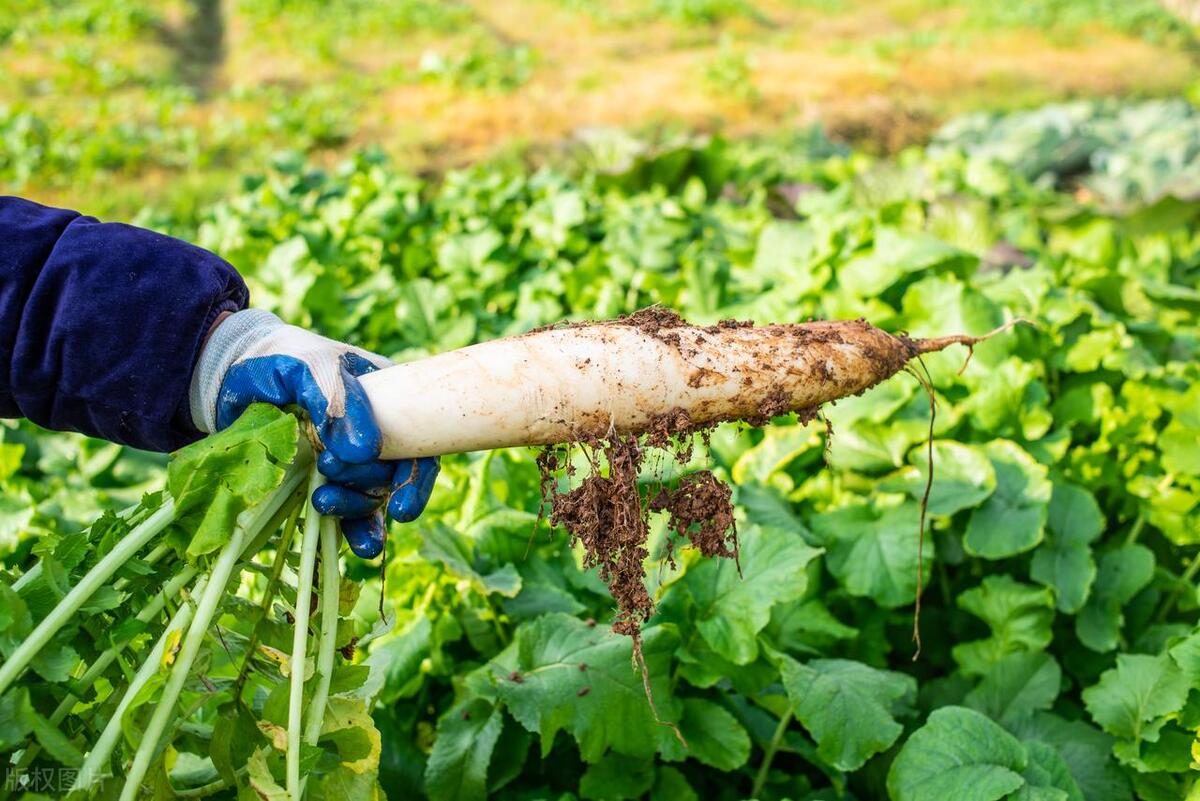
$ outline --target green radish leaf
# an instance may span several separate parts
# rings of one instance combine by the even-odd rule
[[[1022,744],[998,725],[979,713],[965,708],[949,706],[934,711],[923,726],[911,735],[897,756],[888,773],[887,784],[890,795],[896,801],[926,801],[930,799],[955,799],[959,801],[998,801],[1026,785],[1022,774],[1028,766],[1028,756]]]
[[[777,491],[769,487],[754,483],[750,483],[736,487],[736,505],[745,511],[747,519],[752,523],[766,529],[774,529],[799,532],[804,539],[811,544],[811,534],[802,523],[800,518],[793,510],[790,503]]]
[[[382,750],[381,736],[362,700],[335,697],[329,699],[319,745],[327,752],[331,752],[337,756],[329,761],[330,769],[323,769],[308,776],[306,798],[315,801],[373,801],[379,797],[377,780]],[[314,758],[321,759],[320,754],[314,754]]]
[[[1036,741],[1023,744],[1030,758],[1023,775],[1027,783],[1010,797],[1014,801],[1084,801],[1084,795],[1075,781],[1065,761],[1053,747]]]
[[[127,643],[135,637],[148,629],[148,625],[135,618],[129,618],[117,624],[108,632],[109,642],[110,646],[119,646]]]
[[[628,799],[638,799],[644,796],[655,783],[654,762],[617,753],[613,753],[588,766],[579,783],[580,796],[591,801],[624,801]]]
[[[62,566],[52,557],[45,557],[40,560],[41,574],[21,589],[20,595],[33,620],[40,620],[47,616],[70,589],[70,577]]]
[[[68,535],[59,540],[53,551],[53,558],[68,571],[72,571],[77,567],[88,557],[91,543],[88,533],[79,533]],[[112,519],[116,522],[116,517],[112,512],[108,512]],[[92,531],[96,530],[94,525]]]
[[[26,490],[14,491],[10,490],[0,497],[0,542],[8,552],[17,546],[20,534],[26,530],[34,519],[37,510],[32,496]]]
[[[929,496],[928,513],[935,515],[952,515],[962,510],[977,507],[996,490],[996,471],[983,449],[950,440],[938,440],[933,443],[934,480]],[[924,494],[928,474],[927,449],[920,447],[912,450],[907,457],[912,464],[881,482],[881,491],[907,492],[913,500],[919,501]]]
[[[1092,494],[1077,485],[1055,481],[1048,512],[1048,529],[1046,542],[1035,551],[1029,572],[1033,580],[1055,589],[1057,610],[1071,614],[1078,613],[1088,599],[1098,571],[1089,545],[1101,535],[1104,525],[1102,514]]]
[[[828,552],[826,562],[831,573],[851,595],[870,598],[884,608],[894,608],[913,602],[916,593],[919,511],[917,503],[907,502],[898,506],[881,507],[874,504],[861,504],[843,507],[815,516],[810,522],[814,532]],[[931,538],[925,542],[922,564],[923,573],[928,576],[932,565],[934,547]]]
[[[672,731],[663,730],[660,747],[661,759],[668,761],[681,761],[685,759],[693,759],[722,771],[733,771],[743,766],[749,760],[751,745],[750,738],[743,727],[732,714],[718,704],[701,698],[684,698],[682,702],[683,711],[678,726],[687,744],[686,750]]]
[[[19,746],[34,727],[34,711],[30,701],[28,690],[23,687],[16,687],[5,693],[0,699],[0,753],[8,752]]]
[[[1168,653],[1183,672],[1192,688],[1200,686],[1200,631],[1193,631],[1187,637],[1171,646]]]
[[[841,622],[820,599],[814,598],[777,605],[773,608],[771,622],[766,630],[767,637],[782,650],[794,653],[809,653],[813,655],[823,655],[832,651],[839,643],[853,640],[860,634],[858,630]]]
[[[1052,656],[1041,652],[1017,652],[1006,655],[987,668],[979,684],[964,697],[964,704],[985,714],[1008,728],[1037,711],[1050,709],[1059,694],[1063,671]]]
[[[1110,651],[1118,646],[1124,621],[1123,609],[1153,578],[1155,560],[1152,552],[1139,543],[1120,547],[1106,553],[1101,559],[1094,592],[1075,621],[1076,634],[1084,645],[1098,652]]]
[[[421,669],[422,661],[428,658],[437,639],[437,633],[431,621],[426,616],[419,616],[406,627],[374,643],[365,662],[370,671],[364,690],[366,696],[374,699],[378,693],[378,702],[386,704],[413,694],[418,690],[423,679]]]
[[[1014,734],[1028,743],[1034,741],[1048,744],[1054,747],[1066,763],[1075,781],[1088,801],[1132,801],[1133,797],[1128,780],[1112,758],[1112,738],[1084,721],[1068,721],[1050,713],[1038,712],[1028,718],[1017,720],[1011,728]]]
[[[761,442],[743,452],[733,467],[732,476],[742,491],[757,492],[767,492],[766,487],[775,475],[784,470],[790,464],[810,452],[818,451],[821,446],[821,437],[817,426],[803,426],[790,425],[768,428]]]
[[[883,291],[906,275],[945,266],[950,267],[958,263],[974,261],[970,255],[928,234],[905,231],[888,226],[876,228],[873,250],[843,265],[836,275],[839,285],[860,296],[873,296]]]
[[[557,732],[564,729],[574,738],[585,761],[595,761],[609,749],[633,756],[649,756],[657,751],[661,728],[648,705],[641,675],[631,668],[631,641],[613,634],[607,626],[592,625],[564,615],[550,614],[520,626],[512,644],[486,667],[490,684],[511,715],[528,730],[541,736],[543,755],[548,754]],[[658,718],[671,722],[679,717],[679,705],[670,691],[667,666],[679,640],[672,627],[660,625],[646,628],[642,634],[642,647]]]
[[[1104,518],[1093,494],[1078,485],[1062,482],[1055,482],[1048,511],[1048,523],[1050,531],[1057,540],[1067,543],[1090,544],[1102,534],[1104,527]]]
[[[231,786],[237,786],[237,771],[248,763],[247,756],[257,753],[258,749],[264,745],[263,738],[250,710],[240,704],[228,704],[221,709],[219,716],[213,725],[213,733],[209,755],[217,772]]]
[[[765,659],[761,650],[758,660],[745,665],[734,664],[712,650],[697,628],[689,625],[687,639],[683,641],[677,653],[680,677],[696,687],[709,688],[723,681],[730,681],[744,691],[757,692],[774,681],[776,671]],[[672,622],[678,627],[681,621],[686,621],[691,609],[677,609],[663,605],[660,609],[664,622]]]
[[[250,785],[257,797],[263,801],[290,801],[291,795],[277,782],[282,781],[282,777],[277,781],[276,777],[272,771],[269,763],[279,761],[270,747],[262,747],[253,752],[247,763],[247,777]]]
[[[1016,437],[1030,443],[1030,447],[1041,446],[1055,419],[1046,407],[1050,397],[1045,384],[1040,380],[1043,370],[1041,365],[1030,363],[1018,357],[1013,357],[984,369],[982,359],[978,368],[968,371],[969,396],[964,400],[962,408],[968,414],[973,425],[978,431]],[[982,344],[983,349],[1004,347],[1001,341]],[[982,330],[989,326],[983,326],[974,330]]]
[[[515,567],[510,563],[482,574],[474,565],[478,560],[473,544],[451,527],[438,525],[424,532],[419,552],[426,560],[443,564],[456,577],[468,579],[477,592],[483,595],[497,594],[507,598],[513,598],[521,592],[522,580]]]
[[[667,766],[662,766],[658,768],[657,777],[649,797],[651,801],[699,801],[699,797],[694,789],[690,785],[684,775],[677,769]]]
[[[32,670],[45,681],[59,683],[67,681],[79,661],[79,655],[71,643],[75,641],[76,632],[68,626],[60,631],[33,659],[30,663]]]
[[[664,608],[680,603],[680,596],[685,594],[693,606],[692,622],[713,651],[734,664],[743,665],[754,661],[758,655],[757,636],[768,623],[773,605],[801,597],[808,587],[807,565],[821,554],[821,550],[807,546],[799,533],[782,530],[770,530],[755,526],[739,531],[740,545],[738,564],[728,559],[700,559],[690,563],[684,576],[669,589],[663,601]]]
[[[759,236],[751,269],[753,274],[764,281],[786,289],[788,296],[798,298],[818,290],[827,283],[831,275],[830,266],[814,261],[817,254],[817,239],[811,226],[785,221],[773,221],[764,226]]]
[[[971,514],[964,540],[964,548],[970,554],[989,559],[1006,558],[1034,548],[1042,541],[1052,489],[1045,467],[1039,464],[1017,444],[1006,440],[996,440],[985,446],[985,451],[995,470],[996,489],[989,499]]]
[[[834,425],[835,435],[829,447],[828,462],[834,469],[870,473],[882,472],[900,467],[909,449],[923,439],[923,435],[894,426],[861,421],[847,427],[839,427],[835,411],[828,416]]]
[[[1200,456],[1194,444],[1200,440],[1200,425],[1188,426],[1177,420],[1172,421],[1162,432],[1159,445],[1162,450],[1164,467],[1173,472],[1195,475],[1200,475]]]
[[[95,614],[118,608],[124,600],[122,594],[109,584],[97,590],[80,609],[80,613]]]
[[[0,583],[0,650],[7,656],[19,646],[20,642],[33,628],[32,617],[24,600],[19,593],[6,584]]]
[[[363,687],[369,678],[370,668],[364,664],[336,664],[331,679],[329,691],[331,695],[341,695],[345,694],[352,695],[358,690]]]
[[[1159,732],[1167,717],[1182,707],[1189,690],[1188,679],[1169,655],[1118,654],[1115,667],[1104,672],[1097,683],[1083,691],[1082,698],[1092,719],[1107,732],[1115,737],[1130,741],[1157,740]]]
[[[201,556],[215,551],[227,542],[241,513],[266,497],[282,481],[285,467],[295,458],[299,428],[295,417],[267,404],[254,404],[230,427],[175,453],[168,468],[167,486],[176,503],[174,530],[185,544],[188,557]]]
[[[1097,574],[1097,567],[1090,548],[1085,545],[1074,543],[1063,543],[1053,540],[1036,549],[1030,567],[1030,578],[1054,590],[1056,605],[1059,611],[1069,614],[1078,613],[1088,599]]]
[[[503,726],[503,719],[500,710],[481,698],[449,709],[439,720],[436,740],[425,769],[426,792],[431,796],[448,801],[476,801],[487,797],[487,782],[489,765]]]
[[[58,762],[69,767],[78,768],[83,762],[84,756],[72,741],[47,719],[36,712],[31,712],[32,732],[46,753]]]
[[[373,776],[378,770],[382,745],[379,731],[374,724],[365,703],[359,699],[340,697],[330,697],[327,702],[325,717],[320,736],[319,743],[325,746],[332,745],[338,753],[342,767],[356,774]]]
[[[896,716],[907,713],[916,696],[916,681],[900,673],[876,669],[855,661],[818,659],[802,664],[784,655],[778,656],[783,683],[796,716],[817,743],[817,752],[825,763],[839,770],[851,772],[859,769],[871,757],[891,747],[904,731]]]
[[[947,330],[967,332],[986,332],[1001,322],[998,310],[986,295],[965,284],[955,275],[928,275],[907,288],[903,300],[903,309],[913,334],[927,336],[936,336]],[[933,376],[940,376],[937,362],[952,364],[955,371],[961,369],[962,362],[957,353],[940,356],[935,354],[930,358],[934,361]],[[991,364],[990,351],[1004,347],[998,343],[986,343],[981,354],[980,365]],[[959,253],[965,257],[959,266],[972,263],[974,257]],[[968,408],[973,401],[969,398],[963,402]],[[989,431],[989,426],[980,426]]]
[[[1023,651],[1040,651],[1052,641],[1051,625],[1054,615],[1054,598],[1049,590],[1022,584],[1005,575],[987,577],[980,585],[960,595],[958,599],[959,607],[984,621],[992,632],[988,638],[956,645],[952,650],[954,658],[966,675],[983,675],[1007,654]]]

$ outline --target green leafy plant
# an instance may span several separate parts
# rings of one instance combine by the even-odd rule
[[[536,52],[526,45],[496,46],[478,40],[465,52],[446,55],[434,50],[427,50],[422,54],[418,68],[418,74],[423,80],[442,81],[458,89],[498,92],[510,92],[519,88],[529,80],[536,64]]]
[[[665,460],[645,465],[647,487],[702,465],[734,484],[742,570],[681,550],[668,562],[665,525],[651,528],[648,588],[658,607],[642,634],[658,718],[677,725],[688,746],[653,720],[627,639],[611,633],[612,600],[561,535],[546,531],[535,454],[517,450],[447,458],[431,506],[418,522],[392,530],[386,571],[347,559],[343,624],[368,637],[381,599],[391,625],[334,670],[330,698],[353,676],[370,705],[330,723],[326,743],[341,756],[378,753],[378,781],[390,797],[824,799],[1030,798],[1175,801],[1197,792],[1194,768],[1200,503],[1197,291],[1200,205],[1186,194],[1147,193],[1114,207],[1075,191],[1109,169],[1087,156],[1068,170],[973,154],[963,140],[882,163],[811,137],[746,142],[685,138],[630,143],[580,158],[581,170],[484,165],[429,181],[401,173],[372,153],[325,172],[291,156],[200,216],[163,224],[225,255],[249,278],[256,305],[402,360],[569,318],[602,318],[660,302],[699,322],[865,317],[888,330],[985,332],[1010,315],[1038,324],[979,345],[965,367],[960,353],[924,358],[937,403],[932,445],[935,470],[924,551],[916,535],[929,451],[930,405],[916,381],[895,380],[828,410],[828,425],[779,419],[761,430],[720,427],[688,466]],[[5,428],[0,475],[12,513],[5,564],[26,566],[123,492],[146,490],[156,464],[26,427]],[[214,739],[244,758],[265,745],[257,719],[284,726],[288,683],[259,648],[264,718],[219,717]],[[245,763],[212,757],[218,769],[287,786],[278,750]],[[62,687],[45,681],[9,708],[50,719]],[[295,631],[270,608],[259,640],[287,656]],[[260,606],[218,621],[235,656]],[[919,564],[923,581],[920,657],[911,638]],[[226,675],[213,668],[183,688],[198,698]],[[1154,118],[1155,105],[1128,104],[1118,116]],[[229,659],[211,636],[205,650],[219,668]],[[82,655],[94,648],[86,632],[65,642]],[[33,664],[54,677],[62,659]]]
[[[717,54],[704,65],[703,78],[710,92],[716,97],[733,97],[744,102],[752,102],[758,100],[760,96],[754,85],[752,64],[746,54],[735,49],[730,39],[722,37]]]
[[[270,407],[254,406],[231,427],[176,454],[167,471],[167,489],[118,514],[106,513],[87,530],[39,541],[37,565],[0,589],[6,610],[0,631],[0,708],[4,725],[0,749],[12,757],[5,793],[37,790],[48,764],[62,765],[51,789],[62,796],[135,798],[251,792],[314,798],[353,787],[373,788],[379,757],[365,699],[358,694],[366,675],[337,657],[356,634],[349,616],[356,593],[339,578],[339,533],[308,506],[304,513],[298,561],[291,550],[306,496],[319,482],[294,418]],[[310,625],[320,630],[312,648],[307,641]]]

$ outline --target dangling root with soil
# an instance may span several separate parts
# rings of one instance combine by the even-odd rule
[[[569,457],[564,448],[548,447],[539,457],[542,479],[543,505],[551,505],[550,525],[567,529],[572,541],[583,545],[585,568],[597,568],[616,603],[617,611],[612,630],[631,637],[635,667],[640,671],[646,696],[655,720],[670,727],[683,746],[688,747],[677,725],[660,720],[654,700],[640,638],[641,626],[652,616],[655,607],[646,587],[645,563],[650,554],[646,546],[649,533],[648,512],[666,512],[670,531],[688,541],[704,555],[737,559],[738,547],[730,488],[706,469],[681,477],[674,489],[661,486],[645,505],[637,481],[648,448],[669,449],[682,464],[691,458],[693,428],[683,413],[661,421],[642,443],[636,435],[615,435],[583,443],[590,471],[577,487],[546,497],[555,484],[555,472],[566,467]],[[666,558],[674,565],[672,540],[668,537]],[[673,440],[669,431],[679,432]]]
[[[558,469],[572,470],[566,449],[576,442],[587,456],[590,470],[578,485],[552,497],[550,519],[584,547],[586,566],[596,567],[618,604],[614,630],[631,636],[650,697],[638,633],[653,612],[653,602],[644,585],[648,512],[666,512],[671,530],[708,556],[738,558],[730,489],[707,470],[687,476],[643,501],[636,479],[647,449],[667,449],[683,464],[690,459],[694,435],[728,420],[760,425],[792,411],[804,422],[816,418],[823,404],[859,394],[903,370],[920,357],[957,344],[970,348],[1018,322],[1014,321],[983,336],[954,335],[925,340],[886,333],[863,320],[764,325],[729,320],[710,326],[693,326],[670,310],[654,306],[618,320],[565,324],[473,346],[378,371],[360,379],[384,433],[383,458],[403,458],[526,445],[550,445],[540,458],[543,494],[554,489]]]

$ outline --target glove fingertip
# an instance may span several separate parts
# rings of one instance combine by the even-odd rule
[[[399,523],[409,523],[416,519],[423,512],[427,499],[422,497],[418,487],[414,485],[407,485],[396,490],[389,499],[388,508],[388,515]]]
[[[363,559],[374,559],[382,553],[386,538],[386,527],[381,513],[377,512],[367,517],[343,520],[342,525],[343,535],[353,553]]]
[[[423,496],[427,500],[431,494],[437,478],[440,473],[440,460],[436,457],[425,457],[418,460],[418,485]]]
[[[344,468],[344,464],[331,450],[323,450],[317,458],[317,468],[320,473],[328,478],[335,478],[340,475]]]
[[[341,509],[342,494],[336,485],[324,484],[312,492],[312,503],[314,508],[320,515],[339,516]]]

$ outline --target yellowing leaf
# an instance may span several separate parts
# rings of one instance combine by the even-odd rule
[[[184,631],[181,629],[172,630],[168,635],[161,659],[161,666],[167,667],[173,664],[176,656],[181,646],[181,642]]]
[[[287,728],[283,726],[264,720],[258,720],[257,725],[259,729],[268,739],[273,747],[281,751],[286,751],[287,747],[288,735]]]
[[[374,773],[378,771],[382,745],[381,737],[364,702],[359,698],[331,697],[328,701],[321,734],[321,741],[332,740],[343,758],[342,765],[354,773],[363,774]]]

